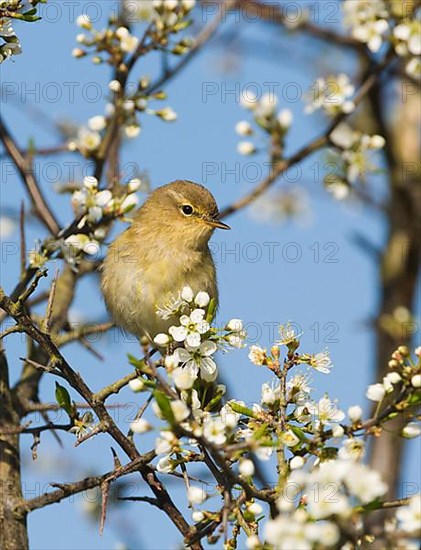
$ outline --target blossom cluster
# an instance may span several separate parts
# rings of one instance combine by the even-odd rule
[[[138,202],[138,197],[136,193],[139,189],[141,185],[141,181],[138,177],[129,182],[120,196],[114,196],[110,190],[99,190],[98,185],[98,180],[92,176],[86,176],[83,181],[83,187],[73,192],[71,202],[76,216],[80,219],[79,226],[82,227],[87,222],[93,224],[97,224],[107,215],[112,215],[116,217],[122,216],[137,206]]]
[[[165,305],[157,308],[157,315],[165,320],[172,319],[175,323],[168,328],[168,333],[157,334],[154,338],[154,343],[160,346],[176,346],[180,344],[185,348],[177,348],[176,352],[181,363],[181,357],[187,358],[186,352],[200,355],[200,349],[202,349],[203,357],[208,357],[214,353],[218,347],[222,349],[228,347],[242,347],[245,336],[241,320],[234,319],[228,322],[225,327],[221,330],[211,326],[211,322],[215,313],[215,304],[206,291],[200,291],[195,295],[190,286],[185,286],[176,297],[172,297]],[[170,361],[172,357],[166,357]]]
[[[265,528],[265,538],[276,548],[288,550],[292,548],[306,548],[310,550],[319,543],[328,548],[334,547],[340,538],[340,528],[342,524],[349,526],[353,524],[352,515],[357,507],[367,505],[386,493],[387,487],[377,472],[356,461],[339,459],[326,461],[307,471],[301,468],[293,469],[288,478],[286,489],[276,502],[280,514],[274,519],[267,522]],[[297,508],[296,503],[300,501],[306,505]]]
[[[107,189],[99,190],[98,181],[94,176],[86,176],[83,181],[83,186],[72,194],[71,202],[75,215],[78,220],[78,229],[89,228],[89,233],[83,232],[73,234],[65,239],[62,245],[62,250],[66,260],[72,264],[76,262],[81,251],[89,255],[94,255],[98,253],[101,241],[105,238],[107,231],[104,219],[113,219],[122,217],[138,205],[137,193],[142,183],[139,178],[135,178],[128,183],[117,196]]]
[[[194,7],[196,3],[196,0],[125,0],[124,5],[126,11],[125,16],[128,22],[148,21],[149,22],[159,19],[165,12],[165,18],[168,19],[171,13],[189,13]],[[174,17],[172,17],[173,21],[174,24]]]
[[[0,64],[4,62],[5,60],[22,53],[21,43],[13,28],[12,21],[16,20],[28,22],[35,22],[41,18],[37,15],[37,4],[47,0],[32,0],[28,1],[22,0],[0,0]]]
[[[185,53],[192,47],[193,43],[188,37],[184,37],[173,44],[169,44],[170,36],[179,32],[190,25],[189,14],[195,4],[195,0],[148,0],[147,4],[130,4],[130,15],[126,4],[123,17],[125,21],[121,26],[121,20],[114,17],[110,19],[106,28],[101,30],[96,30],[93,26],[92,22],[86,14],[81,14],[76,21],[77,25],[89,34],[79,33],[76,38],[79,46],[73,49],[72,55],[77,58],[85,57],[89,53],[93,53],[92,61],[96,64],[105,62],[118,66],[126,61],[126,55],[142,55],[152,49],[160,49],[165,48],[170,52],[176,55],[181,55]],[[152,41],[146,43],[145,39],[141,40],[129,30],[131,23],[136,22],[128,20],[133,18],[134,14],[136,19],[149,21],[150,25],[146,32]],[[132,6],[137,9],[133,12]]]
[[[348,197],[352,189],[352,185],[359,179],[363,179],[368,173],[372,173],[378,171],[378,167],[371,160],[371,156],[384,147],[385,143],[385,139],[379,135],[367,135],[355,130],[346,123],[340,123],[332,132],[329,137],[336,150],[330,152],[330,159],[335,167],[335,171],[325,177],[324,182],[326,188],[336,199],[341,200]]]
[[[311,87],[312,92],[308,94],[308,103],[305,108],[305,112],[310,114],[317,110],[322,109],[328,116],[334,116],[340,113],[344,113],[348,114],[354,111],[355,105],[351,99],[355,92],[355,88],[348,77],[344,72],[337,75],[330,75],[325,78],[318,78]]]
[[[249,359],[255,366],[267,368],[276,378],[262,384],[260,401],[250,404],[231,399],[223,404],[224,386],[216,384],[217,370],[213,355],[234,336],[235,346],[245,338],[241,321],[233,318],[221,331],[212,326],[213,311],[212,302],[206,292],[195,293],[186,286],[171,302],[156,312],[161,318],[168,320],[179,319],[166,333],[155,336],[155,344],[161,348],[168,382],[152,381],[147,371],[129,383],[132,391],[152,391],[154,399],[152,405],[155,416],[166,424],[159,427],[142,418],[136,419],[131,425],[132,433],[141,434],[156,428],[159,432],[155,441],[156,467],[160,473],[185,472],[190,463],[203,460],[201,449],[205,449],[218,464],[226,463],[240,490],[246,483],[256,494],[254,498],[246,491],[235,505],[246,523],[247,547],[251,549],[336,548],[338,543],[357,540],[365,535],[363,516],[371,510],[382,507],[382,500],[388,488],[378,473],[364,464],[365,437],[379,430],[389,415],[364,421],[362,408],[356,404],[342,412],[337,402],[326,394],[314,399],[309,373],[316,371],[329,374],[332,364],[327,351],[314,354],[299,352],[301,334],[297,334],[290,322],[279,327],[279,340],[268,350],[258,345],[249,347]],[[391,418],[397,411],[404,411],[419,391],[421,379],[420,350],[416,350],[417,362],[413,361],[407,348],[401,346],[394,353],[389,364],[390,371],[381,384],[368,387],[367,397],[380,401],[380,385],[385,396],[391,387],[399,387],[400,391],[390,411]],[[204,486],[188,483],[186,487],[188,500],[194,522],[203,526],[215,518],[215,512],[206,504],[211,498]],[[402,532],[398,541],[400,545],[407,543],[418,529],[419,497],[414,497],[396,513],[394,523]],[[277,460],[279,481],[275,488],[258,491],[254,484],[255,460],[270,461],[275,455]],[[266,504],[272,504],[272,518],[261,522]],[[307,372],[294,372],[307,364]],[[138,365],[139,370],[147,369],[147,365]]]
[[[271,93],[264,94],[259,98],[248,91],[246,95],[241,97],[241,103],[242,107],[252,112],[254,121],[263,131],[267,135],[271,136],[272,143],[277,147],[283,149],[285,137],[292,123],[292,114],[290,110],[283,109],[277,112],[278,98],[275,94]],[[248,122],[243,120],[238,122],[235,127],[236,133],[243,137],[250,137],[254,135],[254,130],[252,125]],[[243,155],[251,155],[257,151],[257,147],[253,142],[248,139],[239,142],[237,148],[238,152]]]
[[[342,5],[345,25],[351,30],[351,35],[357,40],[367,45],[368,49],[374,53],[378,52],[385,42],[392,44],[397,54],[407,60],[406,67],[406,73],[417,79],[421,79],[421,63],[418,57],[421,53],[421,22],[417,13],[416,3],[394,2],[386,2],[382,0],[345,0]]]
[[[11,18],[1,17],[1,3],[0,5],[0,38],[2,42],[0,45],[0,64],[7,59],[13,56],[18,55],[22,52],[20,41],[16,35],[12,25]]]
[[[88,120],[88,124],[79,128],[76,136],[67,144],[70,150],[77,150],[86,157],[96,157],[112,117],[117,114],[120,125],[126,138],[131,139],[135,138],[141,133],[141,125],[137,114],[142,113],[156,116],[162,120],[168,122],[174,122],[177,118],[177,113],[169,106],[157,109],[152,109],[148,106],[150,101],[157,100],[163,100],[166,96],[163,92],[159,92],[148,95],[143,91],[149,84],[149,79],[144,78],[139,81],[138,90],[127,98],[117,99],[114,103],[107,103],[105,111],[105,115],[97,115],[93,116]],[[116,80],[110,80],[109,87],[112,93],[117,94],[122,90],[120,82]]]

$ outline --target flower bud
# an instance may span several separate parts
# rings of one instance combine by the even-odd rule
[[[136,393],[139,392],[143,391],[143,390],[145,386],[144,382],[142,378],[138,377],[130,381],[128,385],[131,390]]]
[[[419,374],[415,375],[411,378],[411,384],[414,388],[418,388],[417,389],[421,387],[421,375]]]
[[[140,434],[144,433],[151,430],[152,428],[151,424],[146,420],[142,418],[140,418],[130,423],[130,428],[133,433]]]
[[[305,459],[303,457],[299,456],[296,456],[292,458],[289,464],[291,470],[295,470],[299,469],[303,467],[305,463]]]
[[[240,461],[239,466],[239,472],[242,476],[246,477],[250,477],[251,476],[255,473],[255,469],[254,464],[251,460],[247,459],[245,459]]]
[[[348,412],[348,416],[353,423],[357,422],[361,419],[362,415],[362,410],[360,406],[357,405],[349,407]]]
[[[170,339],[168,335],[164,333],[160,333],[156,335],[153,340],[155,344],[156,344],[159,346],[165,346],[169,343]]]

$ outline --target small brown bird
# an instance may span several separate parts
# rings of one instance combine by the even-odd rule
[[[189,181],[178,180],[154,190],[134,216],[133,224],[112,243],[103,267],[102,288],[107,306],[117,324],[139,338],[145,335],[151,340],[159,333],[166,332],[171,325],[179,323],[174,317],[164,318],[157,315],[158,309],[163,308],[178,297],[183,287],[189,286],[195,294],[203,290],[218,303],[218,292],[215,266],[208,246],[208,242],[215,228],[231,229],[219,219],[218,207],[212,194],[203,186]]]

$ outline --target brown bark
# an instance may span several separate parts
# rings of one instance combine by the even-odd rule
[[[16,513],[15,509],[22,501],[20,451],[18,434],[0,435],[0,550],[26,550],[28,546],[27,526],[25,513]],[[13,405],[9,380],[8,367],[4,349],[0,349],[0,432],[2,427],[9,428],[20,426],[19,416]]]
[[[385,152],[389,172],[390,194],[387,219],[388,225],[387,242],[381,256],[381,262],[379,276],[380,300],[377,318],[376,362],[377,366],[377,380],[387,373],[391,354],[401,345],[410,346],[417,328],[415,322],[396,319],[396,308],[406,308],[410,313],[413,309],[419,275],[421,243],[421,231],[419,214],[420,208],[419,166],[418,158],[413,156],[414,146],[402,148],[402,142],[409,139],[412,143],[417,141],[417,124],[412,126],[405,120],[405,112],[417,116],[417,108],[413,111],[413,105],[406,102],[404,97],[397,99],[403,101],[398,109],[399,116],[393,121],[387,120],[383,110],[386,104],[380,84],[372,89],[370,97],[371,106],[377,125],[376,131],[386,138]],[[403,427],[402,420],[397,418],[387,424],[387,431],[383,431],[381,437],[374,439],[371,451],[371,466],[382,474],[383,479],[388,483],[389,489],[386,499],[393,499],[398,490],[400,471],[405,440],[398,436]],[[389,131],[389,123],[395,124],[395,131]]]

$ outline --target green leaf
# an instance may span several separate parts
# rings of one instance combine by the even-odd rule
[[[235,402],[229,402],[228,404],[229,406],[233,411],[246,416],[257,419],[258,417],[254,411],[248,408],[247,407]]]
[[[215,316],[217,307],[216,302],[214,298],[211,298],[211,299],[208,305],[206,317],[206,321],[209,323],[211,323]]]
[[[257,441],[261,439],[262,437],[266,435],[267,427],[268,429],[268,424],[262,424],[262,426],[260,426],[258,430],[255,431],[253,435],[253,439]]]
[[[71,399],[69,393],[66,388],[62,386],[57,382],[54,384],[56,385],[55,394],[56,400],[60,407],[64,409],[71,418],[72,415],[72,410]]]
[[[166,395],[162,392],[156,389],[153,393],[154,396],[161,412],[164,417],[170,424],[174,424],[175,420],[173,412],[171,406],[170,401]]]
[[[306,438],[304,433],[301,429],[296,426],[292,426],[290,425],[289,427],[294,434],[298,437],[299,437],[301,441],[306,441]]]
[[[33,8],[27,11],[22,13],[23,16],[31,16],[36,14],[37,12],[36,8]]]
[[[214,397],[211,400],[206,406],[205,409],[207,411],[212,411],[215,407],[221,400],[223,396],[223,394],[219,394]]]
[[[419,391],[417,391],[417,392],[411,395],[408,399],[408,403],[411,405],[416,405],[420,403],[421,401],[421,392]]]
[[[136,370],[143,371],[144,367],[145,367],[145,363],[144,359],[138,359],[134,356],[129,353],[128,352],[127,356],[130,364],[136,368]]]

